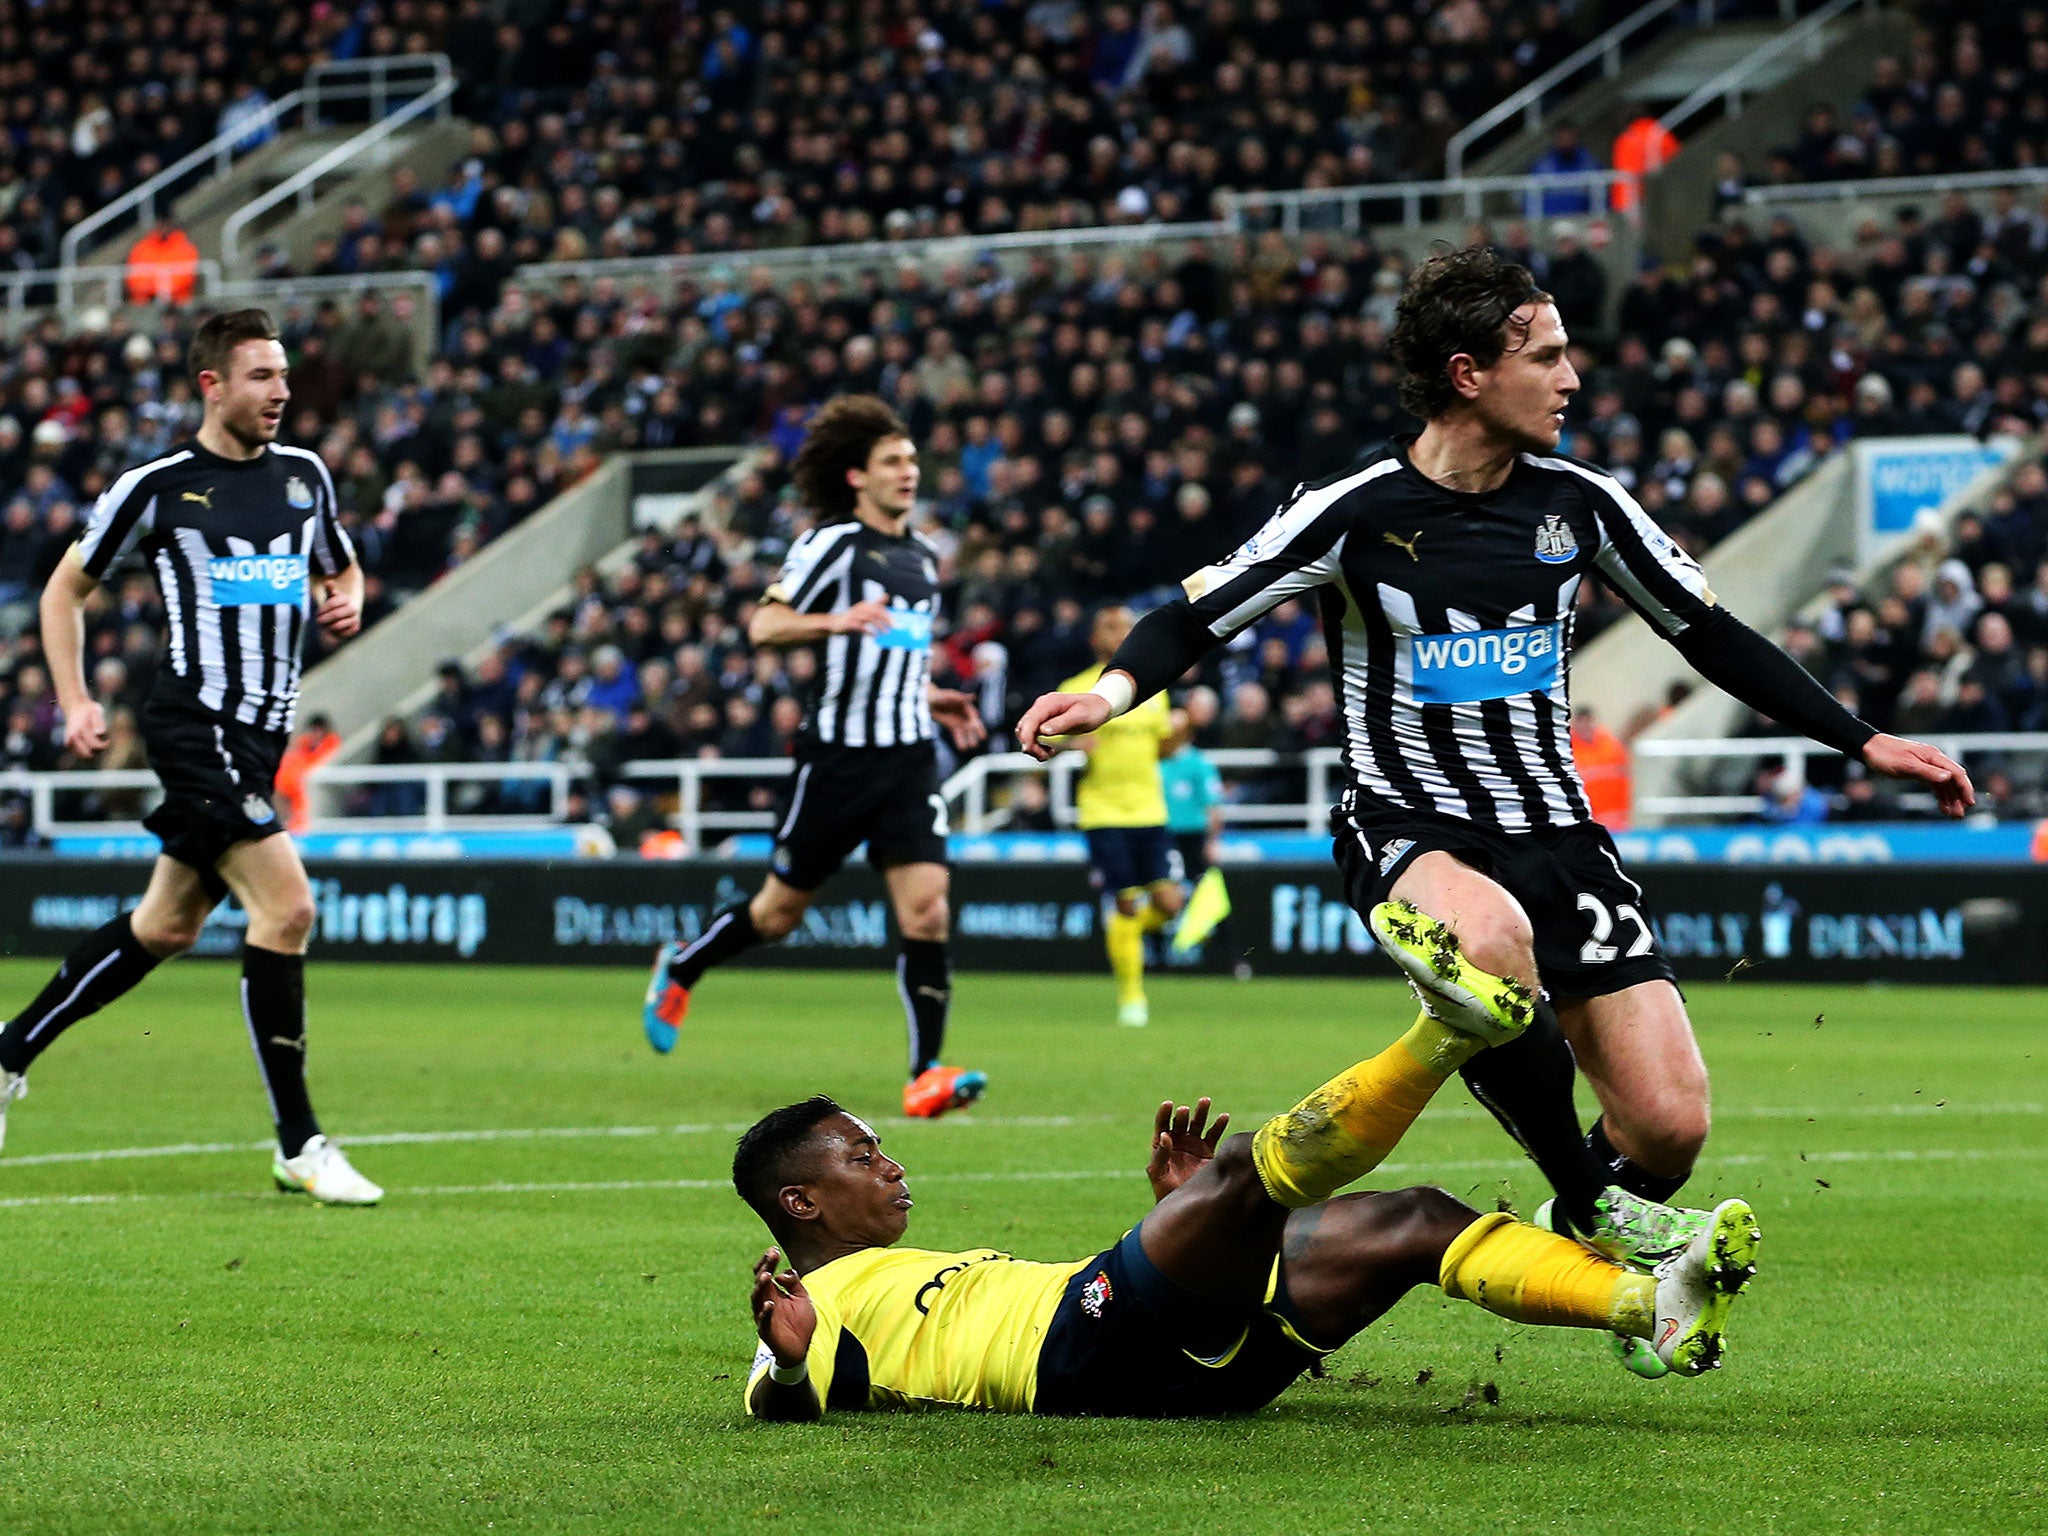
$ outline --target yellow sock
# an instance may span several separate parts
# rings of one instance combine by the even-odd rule
[[[1374,1058],[1358,1063],[1258,1130],[1254,1138],[1254,1159],[1269,1195],[1281,1205],[1297,1208],[1320,1202],[1383,1162],[1443,1082],[1482,1046],[1476,1039],[1454,1032],[1424,1013],[1401,1039]]]
[[[1518,1222],[1509,1214],[1496,1212],[1478,1217],[1450,1246],[1440,1264],[1440,1282],[1444,1291],[1506,1318],[1533,1324],[1610,1329],[1623,1334],[1648,1338],[1654,1330],[1656,1278],[1623,1270],[1567,1238]]]
[[[1105,921],[1105,944],[1117,986],[1119,1005],[1142,1001],[1145,995],[1143,982],[1144,964],[1143,941],[1144,929],[1139,917],[1112,910]]]
[[[1141,906],[1137,916],[1144,933],[1148,934],[1158,931],[1168,925],[1171,920],[1149,896]]]

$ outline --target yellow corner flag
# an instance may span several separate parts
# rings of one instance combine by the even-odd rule
[[[1231,914],[1232,908],[1221,869],[1212,865],[1195,885],[1170,946],[1173,951],[1183,953],[1190,951],[1209,937],[1220,923]]]

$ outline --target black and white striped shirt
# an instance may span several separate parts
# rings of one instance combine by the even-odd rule
[[[1563,455],[1522,454],[1506,484],[1484,495],[1453,492],[1424,477],[1406,459],[1410,440],[1398,440],[1341,475],[1301,488],[1239,552],[1184,583],[1193,610],[1214,636],[1228,638],[1289,597],[1303,595],[1318,603],[1332,668],[1341,691],[1348,810],[1365,800],[1455,817],[1513,832],[1588,821],[1588,801],[1571,757],[1569,669],[1575,595],[1595,569],[1663,636],[1674,641],[1713,611],[1714,599],[1700,566],[1674,544],[1611,475]]]
[[[856,748],[900,747],[931,740],[935,731],[928,700],[931,649],[939,599],[939,568],[935,549],[920,535],[890,536],[854,520],[823,525],[802,535],[792,545],[779,575],[764,596],[806,614],[840,613],[865,600],[887,603],[894,621],[882,635],[833,635],[819,645],[818,681],[807,704],[802,736],[811,743]]]
[[[156,687],[217,717],[270,731],[290,730],[298,694],[303,636],[310,616],[312,578],[337,576],[354,562],[354,550],[339,518],[331,478],[316,453],[277,444],[250,460],[226,460],[193,442],[123,473],[97,502],[79,542],[86,572],[101,579],[125,553],[136,550],[159,582],[167,619],[166,656]]]

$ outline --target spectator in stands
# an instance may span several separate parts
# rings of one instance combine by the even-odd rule
[[[1599,719],[1593,706],[1581,703],[1573,707],[1570,725],[1573,761],[1585,785],[1590,815],[1612,832],[1628,827],[1632,812],[1632,790],[1629,751],[1621,739]]]
[[[192,301],[197,288],[200,254],[192,238],[174,223],[167,207],[161,210],[153,226],[131,246],[127,258],[126,293],[131,304],[161,303],[181,306]]]
[[[1531,174],[1541,176],[1586,175],[1603,169],[1598,157],[1582,142],[1577,124],[1569,120],[1561,120],[1553,126],[1549,147],[1530,167]],[[1598,205],[1598,189],[1590,184],[1551,188],[1539,193],[1533,212],[1545,217],[1581,217],[1591,214]]]
[[[285,810],[287,826],[294,832],[303,831],[310,821],[311,809],[307,779],[312,770],[332,758],[342,745],[342,739],[334,730],[330,718],[323,713],[315,713],[294,733],[281,758],[276,780],[277,795]]]

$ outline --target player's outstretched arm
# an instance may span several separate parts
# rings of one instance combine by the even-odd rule
[[[1872,738],[1863,748],[1862,759],[1872,770],[1887,777],[1919,781],[1932,786],[1942,813],[1952,817],[1962,817],[1975,803],[1975,790],[1964,767],[1931,745],[1887,734],[1880,734]]]
[[[771,1246],[754,1265],[751,1306],[759,1337],[774,1354],[774,1366],[754,1384],[749,1405],[756,1418],[785,1421],[808,1421],[822,1417],[822,1409],[814,1384],[803,1374],[793,1381],[776,1381],[777,1372],[785,1376],[805,1371],[817,1320],[815,1307],[793,1267],[776,1273],[783,1254]]]
[[[1067,744],[1048,739],[1088,733],[1163,690],[1222,641],[1184,599],[1153,610],[1136,623],[1105,667],[1095,689],[1088,693],[1051,693],[1038,698],[1019,721],[1016,734],[1023,751],[1044,762]]]
[[[748,626],[748,640],[757,647],[782,648],[812,644],[838,634],[879,634],[890,628],[889,606],[878,600],[863,601],[839,612],[801,612],[786,602],[770,600],[758,604]]]
[[[1192,1108],[1163,1100],[1157,1112],[1146,1173],[1157,1201],[1164,1200],[1213,1159],[1229,1123],[1229,1113],[1219,1114],[1211,1124],[1208,1119],[1212,1100],[1202,1096]]]
[[[103,708],[90,695],[83,667],[85,604],[99,581],[86,570],[80,547],[76,543],[63,555],[42,593],[39,606],[43,648],[63,718],[66,748],[82,759],[90,759],[106,745],[107,737]]]

